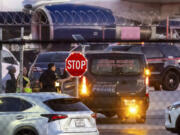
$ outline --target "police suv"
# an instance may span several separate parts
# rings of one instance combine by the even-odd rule
[[[85,54],[88,61],[88,69],[86,73],[82,76],[80,80],[79,91],[80,99],[90,108],[95,112],[101,113],[108,117],[112,117],[117,114],[119,118],[123,121],[125,121],[130,118],[134,119],[140,123],[144,123],[146,119],[146,112],[148,108],[149,104],[149,100],[148,87],[150,72],[147,67],[145,56],[143,54],[124,52],[125,53],[119,52],[89,52]]]
[[[156,43],[144,43],[146,44],[138,45],[111,45],[105,49],[106,52],[115,51],[135,52],[142,53],[146,56],[148,62],[149,68],[152,74],[151,73],[150,82],[150,86],[152,86],[156,89],[154,90],[160,90],[162,84],[162,89],[170,91],[175,90],[178,88],[180,80],[180,50],[177,46],[169,44],[161,43],[162,44]]]

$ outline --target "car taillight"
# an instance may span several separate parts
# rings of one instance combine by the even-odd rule
[[[69,116],[62,114],[42,114],[41,116],[45,117],[49,119],[48,122],[50,122],[63,119],[67,118]]]
[[[83,96],[88,96],[89,95],[88,86],[87,78],[84,76],[81,78],[80,89],[80,95]]]
[[[151,76],[151,72],[150,69],[146,68],[144,70],[144,75],[147,77]]]
[[[97,118],[97,114],[96,113],[92,113],[94,114],[91,114],[91,117],[95,119]]]
[[[148,88],[149,85],[149,77],[146,77],[145,79],[145,83]]]
[[[146,93],[146,97],[149,97],[149,93]]]

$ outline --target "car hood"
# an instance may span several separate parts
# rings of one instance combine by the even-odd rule
[[[176,101],[178,102],[175,102],[171,105],[175,105],[180,104],[180,101]]]

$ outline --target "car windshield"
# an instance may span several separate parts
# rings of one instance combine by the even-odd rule
[[[129,51],[127,50],[131,47],[129,46],[110,46],[106,48],[105,51]]]
[[[50,54],[46,53],[48,54],[40,54],[38,58],[37,59],[37,63],[44,62],[65,62],[65,60],[68,56],[70,54],[66,53],[48,53]]]
[[[89,108],[87,107],[81,102],[77,99],[73,98],[63,98],[61,99],[56,99],[48,100],[44,102],[48,107],[55,111],[63,111],[67,112],[67,111],[71,112],[78,111],[89,111]]]
[[[91,72],[94,74],[99,75],[136,75],[141,73],[142,69],[141,70],[140,60],[135,58],[133,59],[93,59],[92,62]]]

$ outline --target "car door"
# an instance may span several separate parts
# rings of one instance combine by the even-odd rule
[[[149,66],[150,69],[152,74],[154,75],[159,74],[160,74],[164,67],[164,56],[161,51],[160,51],[158,47],[152,46],[144,46],[146,47],[142,47],[142,51],[145,55],[147,59]]]
[[[23,100],[19,98],[9,97],[1,97],[0,100],[0,131],[1,135],[10,135],[14,132],[14,128],[19,124],[21,120],[25,119],[25,113],[21,112],[26,109],[24,108],[31,107],[26,105],[24,105],[24,101]]]
[[[180,68],[180,48],[179,50],[177,46],[168,45],[164,45],[162,46],[161,47],[161,51],[165,54],[167,59],[166,64],[168,66],[175,66]]]

